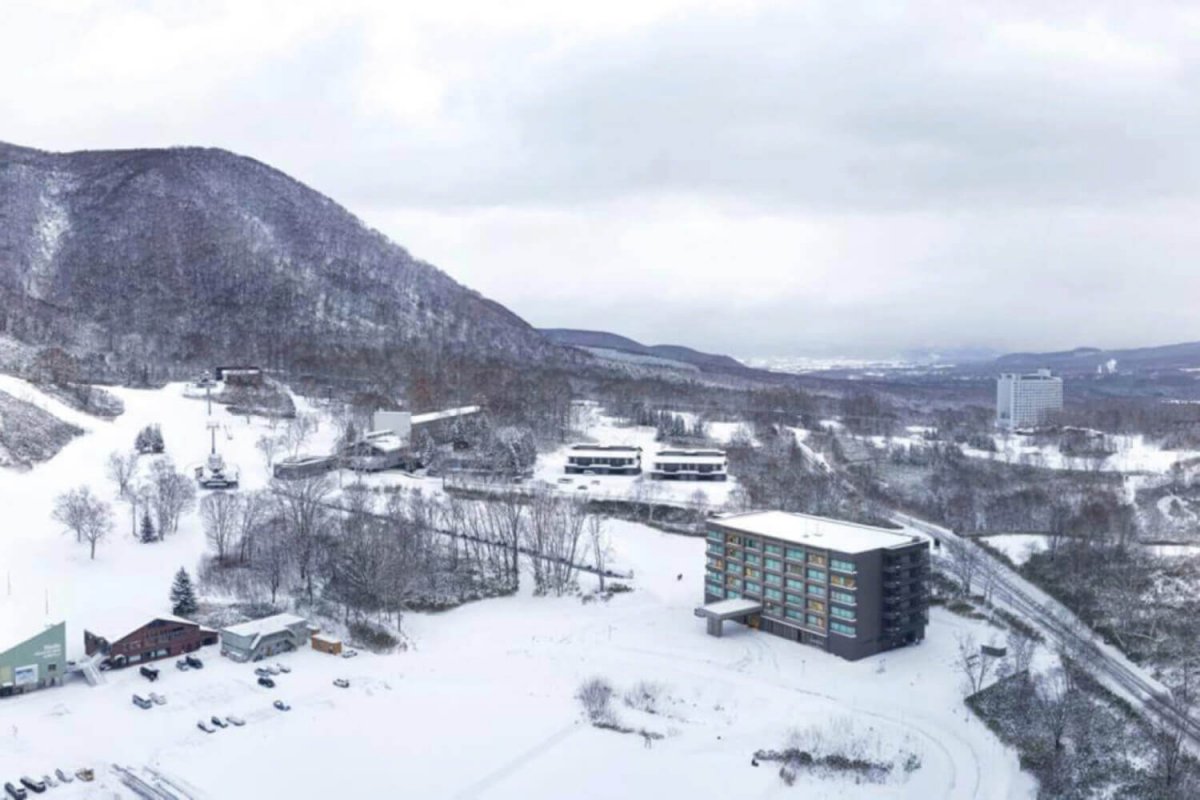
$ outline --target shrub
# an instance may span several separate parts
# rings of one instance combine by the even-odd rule
[[[589,718],[593,724],[605,723],[612,724],[612,716],[610,706],[610,702],[614,692],[613,687],[604,678],[596,677],[583,683],[576,694]]]
[[[355,622],[350,624],[349,629],[351,638],[354,643],[375,653],[384,653],[393,651],[401,642],[389,631],[379,626],[375,626],[364,622]]]

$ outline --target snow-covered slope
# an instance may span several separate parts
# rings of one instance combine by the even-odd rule
[[[857,664],[731,624],[724,639],[710,638],[692,612],[702,592],[705,542],[623,522],[610,522],[614,567],[634,571],[633,591],[584,605],[579,598],[513,597],[477,602],[445,613],[407,615],[409,652],[344,660],[306,650],[283,657],[292,668],[272,691],[257,686],[250,666],[233,664],[207,649],[205,670],[181,674],[167,665],[154,688],[168,703],[144,712],[130,703],[130,694],[151,689],[134,670],[109,673],[107,683],[91,689],[82,682],[0,701],[0,777],[89,765],[99,770],[97,784],[53,789],[56,798],[129,796],[107,765],[151,766],[202,798],[314,797],[533,798],[689,797],[930,798],[996,800],[1034,796],[1012,753],[963,709],[954,659],[956,633],[990,636],[983,624],[934,610],[924,644]],[[205,406],[173,386],[157,391],[118,390],[127,412],[112,423],[96,423],[51,460],[24,473],[0,471],[0,507],[6,508],[0,571],[11,578],[11,591],[0,595],[0,644],[41,618],[67,620],[70,657],[81,655],[83,626],[102,628],[141,610],[147,617],[167,611],[171,576],[181,565],[193,569],[206,548],[196,514],[185,517],[179,533],[159,544],[140,545],[128,534],[128,507],[115,503],[115,538],[101,545],[95,562],[48,518],[53,496],[83,482],[112,500],[114,491],[101,475],[108,451],[127,448],[141,425],[160,422],[169,452],[181,465],[206,453]],[[877,784],[808,774],[787,788],[772,767],[750,765],[755,749],[783,747],[792,731],[818,725],[830,748],[865,747],[885,759],[914,754],[921,766]],[[622,693],[643,681],[657,686],[661,713],[651,714],[614,703],[620,721],[662,735],[648,747],[642,737],[593,728],[584,720],[574,695],[582,681],[602,675]],[[246,487],[264,486],[268,471],[253,445],[269,423],[232,417],[218,407],[220,449],[239,467]],[[214,714],[244,717],[247,726],[203,734],[195,722]],[[333,430],[323,423],[312,448],[320,451]],[[280,713],[269,705],[279,697],[294,708]],[[298,397],[300,411],[319,414],[319,408]],[[349,679],[349,690],[332,686],[335,676]]]

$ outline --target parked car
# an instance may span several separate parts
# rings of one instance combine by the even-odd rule
[[[80,768],[76,770],[75,774],[77,778],[84,782],[91,782],[95,779],[94,771],[90,768]]]
[[[74,777],[70,773],[60,769],[56,769],[55,774],[59,781],[65,784],[74,782]]]
[[[58,782],[50,775],[47,774],[42,776],[42,782],[46,784],[49,787],[53,788],[58,786]]]
[[[214,714],[211,718],[212,724],[218,728],[225,728],[229,726],[226,721],[215,715]]]
[[[264,667],[257,667],[254,671],[257,677],[269,677],[271,673]]]
[[[263,668],[271,675],[274,676],[280,674],[280,670],[276,667],[269,665]]]
[[[197,722],[197,727],[203,731],[210,734],[215,732],[215,728],[211,727],[205,720],[201,720]]]
[[[10,782],[4,784],[5,791],[12,800],[25,800],[27,797],[27,792],[24,788],[17,786]]]
[[[148,666],[142,666],[139,670],[140,674],[152,682],[157,680],[159,676],[159,670],[156,668]]]
[[[357,656],[358,652],[353,649],[346,649],[342,654],[342,658],[352,658]]]
[[[275,666],[278,671],[286,674],[291,672],[291,668],[281,663],[277,663]]]
[[[189,667],[188,663],[183,659],[177,660],[175,665],[178,670],[183,671],[188,671]]]
[[[264,676],[260,676],[257,681],[259,685],[268,688],[275,688],[276,684],[270,677]]]
[[[340,688],[349,688],[349,681],[343,678],[338,678],[333,681],[333,685]]]
[[[245,720],[237,716],[230,715],[226,717],[227,722],[235,726],[240,727],[245,725]]]
[[[152,701],[137,694],[132,694],[132,703],[143,709],[147,709],[151,708],[153,704]]]
[[[39,780],[31,778],[27,776],[22,776],[20,779],[25,788],[36,793],[43,793],[46,791],[47,787],[45,783]]]
[[[185,661],[188,666],[193,669],[200,669],[204,666],[202,661],[198,657],[188,654],[190,655],[185,656]]]
[[[281,711],[287,711],[291,710],[291,706],[283,701],[281,700],[277,700],[272,704],[275,708]]]
[[[154,692],[149,693],[149,699],[156,705],[166,705],[166,700],[165,696]]]

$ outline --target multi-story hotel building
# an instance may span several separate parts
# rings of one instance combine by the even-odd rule
[[[712,449],[693,450],[689,449],[661,449],[654,454],[648,473],[651,479],[704,480],[723,481],[727,480],[727,459],[725,451]]]
[[[1034,373],[1026,374],[1005,373],[997,379],[997,426],[1004,429],[1035,427],[1044,423],[1048,414],[1063,409],[1063,383],[1061,377],[1053,376],[1049,370],[1041,369]]]
[[[851,660],[922,641],[927,621],[929,590],[929,544],[919,536],[820,517],[777,511],[767,511],[713,518],[709,522],[704,604],[695,614],[708,619],[709,633],[720,636],[723,621],[740,621],[754,628],[817,647]]]

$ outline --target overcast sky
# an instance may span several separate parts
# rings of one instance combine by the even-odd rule
[[[225,147],[275,165],[338,201],[414,253],[539,325],[607,329],[651,343],[678,343],[740,355],[889,355],[914,347],[986,346],[1002,350],[1155,344],[1200,338],[1200,5],[1156,2],[942,3],[565,2],[558,0],[379,2],[5,2],[0,16],[0,140],[53,150],[193,144]]]

